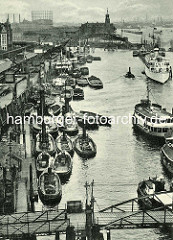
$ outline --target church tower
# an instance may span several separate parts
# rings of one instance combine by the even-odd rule
[[[108,11],[108,9],[107,7],[107,12],[105,18],[105,25],[110,25],[110,19]]]
[[[109,35],[110,31],[110,19],[108,11],[108,7],[107,10],[107,12],[105,18],[105,30]]]

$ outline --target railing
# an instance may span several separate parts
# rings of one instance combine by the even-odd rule
[[[67,226],[69,226],[69,219],[67,219],[66,210],[60,210],[56,211],[52,210],[47,211],[41,212],[41,211],[33,213],[29,212],[19,213],[15,213],[13,214],[0,216],[0,237],[18,236],[24,234],[40,234],[44,233],[47,234],[64,231],[66,230]]]

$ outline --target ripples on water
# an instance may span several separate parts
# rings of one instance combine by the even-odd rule
[[[101,127],[96,131],[89,131],[89,134],[94,140],[97,145],[97,154],[94,159],[86,160],[82,160],[75,154],[73,160],[73,171],[69,182],[63,186],[63,196],[59,208],[63,208],[66,202],[70,200],[85,200],[85,192],[84,185],[86,181],[95,181],[94,194],[96,201],[96,209],[102,208],[137,196],[136,190],[138,182],[151,176],[164,174],[160,160],[160,146],[153,144],[143,137],[134,133],[131,124],[124,125],[122,124],[115,124],[110,127]],[[105,52],[102,50],[96,50],[95,55],[101,56],[102,61],[96,61],[87,65],[90,69],[90,75],[95,75],[103,80],[104,88],[100,90],[94,90],[88,87],[84,87],[85,97],[85,101],[72,102],[72,106],[75,111],[86,110],[95,112],[111,116],[125,116],[134,112],[134,107],[146,93],[146,77],[141,72],[144,68],[142,62],[137,58],[132,58],[132,52],[126,51]],[[171,239],[166,234],[158,230],[146,229],[138,230],[117,230],[112,232],[112,238],[117,240],[121,239],[126,240],[133,239],[140,240],[144,239],[148,240]],[[154,95],[156,100],[170,111],[173,105],[173,99],[172,95],[173,87],[172,80],[163,85],[151,82],[150,86]],[[130,65],[132,72],[136,77],[134,80],[123,78]],[[167,55],[173,65],[173,53],[168,53]]]

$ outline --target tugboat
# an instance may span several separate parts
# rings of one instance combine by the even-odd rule
[[[151,102],[149,98],[149,94],[150,92],[148,84],[147,85],[147,99],[142,99],[140,103],[135,106],[135,109],[133,117],[133,124],[134,128],[141,131],[147,135],[147,136],[155,138],[162,140],[164,140],[165,133],[167,133],[173,126],[173,114],[170,113],[165,110],[167,109],[162,108],[162,106],[158,104],[152,103]]]
[[[36,156],[40,153],[45,150],[46,151],[51,155],[51,156],[55,154],[56,151],[55,142],[51,134],[47,133],[46,131],[46,127],[44,122],[43,120],[42,127],[42,132],[38,133],[36,137],[35,152]]]
[[[74,144],[74,148],[76,152],[80,157],[85,158],[91,158],[95,156],[97,152],[95,143],[94,142],[91,137],[88,136],[88,134],[86,134],[85,124],[83,124],[83,134],[77,135],[79,136],[75,139]]]
[[[60,179],[58,175],[55,171],[52,170],[52,168],[47,168],[40,176],[38,182],[38,191],[40,199],[44,205],[53,206],[57,205],[61,201],[62,195],[62,188]]]
[[[88,85],[88,81],[87,78],[82,77],[77,79],[76,78],[76,82],[78,86],[84,87]]]
[[[134,74],[131,73],[131,68],[129,66],[129,71],[126,73],[125,78],[129,78],[134,79],[135,78]]]
[[[61,180],[62,181],[66,181],[69,177],[72,171],[72,161],[71,157],[69,153],[65,151],[63,151],[61,152],[55,156],[54,164],[53,167],[54,171],[58,174]]]
[[[91,77],[88,77],[88,82],[90,87],[97,89],[103,88],[103,84],[101,80],[98,78],[92,75]]]
[[[51,157],[45,150],[39,154],[36,159],[36,166],[37,176],[41,176],[40,175],[43,171],[49,167],[50,167],[52,160],[53,162],[53,157]]]
[[[103,115],[92,112],[86,111],[81,110],[80,113],[83,114],[83,118],[85,114],[86,118],[87,118],[95,119],[96,123],[97,121],[99,125],[104,126],[111,126],[112,119],[110,118],[112,117],[107,117]]]
[[[58,152],[62,152],[64,151],[68,152],[72,157],[74,153],[74,149],[73,144],[70,138],[66,135],[64,130],[63,129],[63,134],[58,137],[57,138],[55,141],[57,149]]]
[[[36,112],[33,112],[33,116],[42,116],[43,122],[46,122],[48,120],[49,124],[42,123],[42,124],[33,123],[32,128],[33,126],[33,132],[36,136],[44,128],[46,132],[51,134],[55,137],[57,137],[58,133],[58,128],[56,124],[50,121],[49,121],[50,119],[49,118],[53,116],[53,112],[54,113],[58,114],[60,106],[59,105],[55,105],[51,107],[47,108],[49,107],[45,105],[45,100],[44,91],[40,91],[40,103],[38,107]]]
[[[159,199],[153,197],[153,195],[162,192],[169,192],[165,190],[165,182],[163,178],[162,177],[158,178],[152,178],[152,180],[149,176],[149,178],[150,179],[141,181],[138,185],[137,194],[138,192],[138,197],[142,199],[137,200],[142,207],[148,208],[146,209],[151,209],[151,208],[163,206],[163,203],[160,202]],[[152,196],[149,196],[150,195]]]

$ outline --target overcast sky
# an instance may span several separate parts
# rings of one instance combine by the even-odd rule
[[[110,15],[112,22],[123,19],[127,20],[132,19],[139,17],[145,18],[147,13],[148,19],[158,17],[169,18],[173,18],[173,0],[4,0],[6,1],[0,0],[0,4],[1,14],[0,12],[1,21],[5,18],[3,14],[11,13],[9,14],[17,13],[21,13],[21,19],[26,19],[31,20],[31,10],[53,10],[54,22],[72,22],[79,23],[88,21],[91,22],[104,22],[105,13],[108,6]]]

